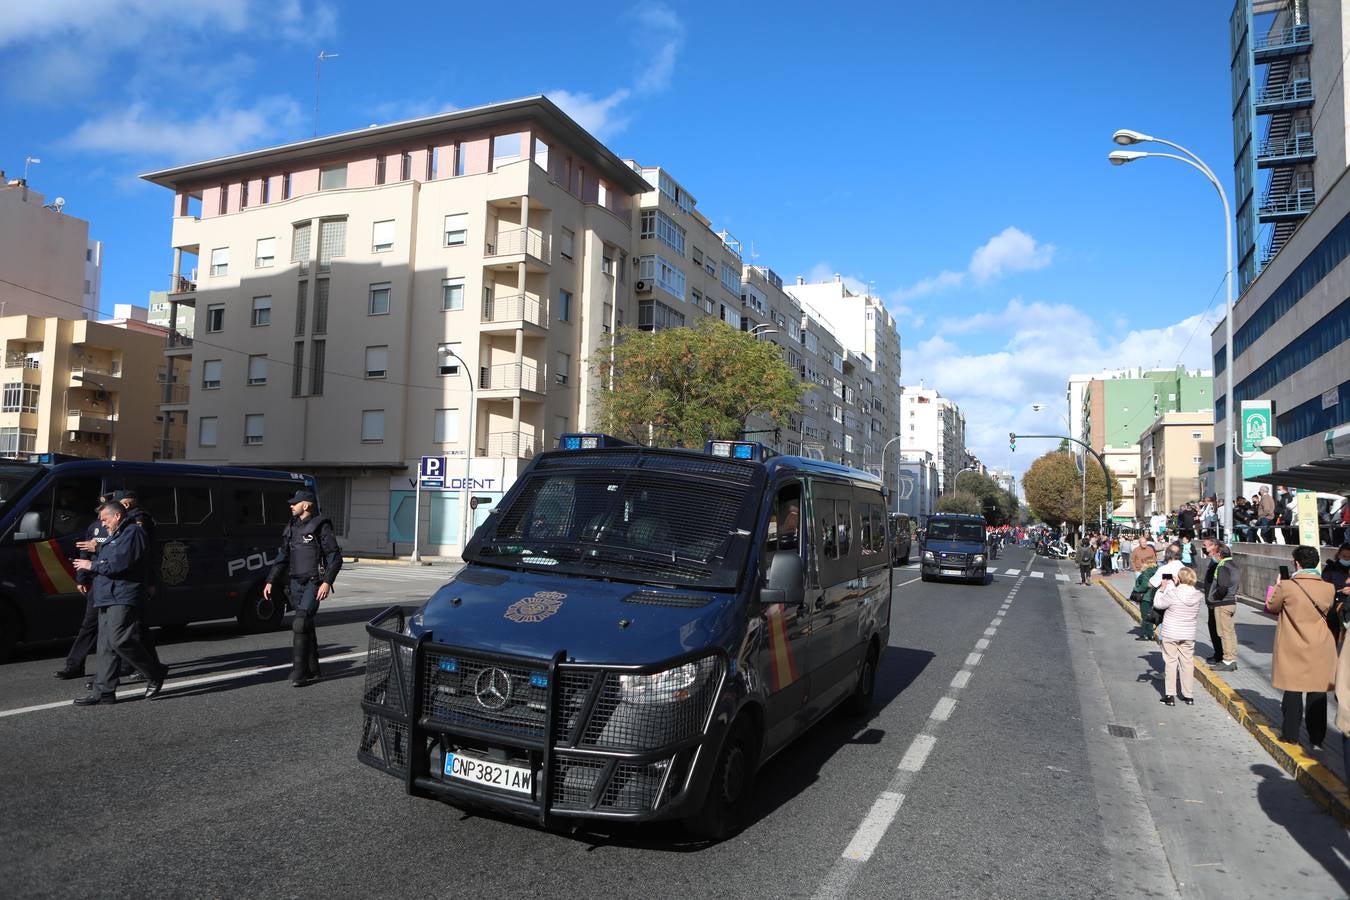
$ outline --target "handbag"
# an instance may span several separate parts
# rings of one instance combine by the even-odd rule
[[[1298,584],[1296,580],[1291,579],[1291,583],[1295,584],[1305,595],[1313,606],[1323,618],[1335,641],[1339,642],[1342,630],[1339,616],[1337,612],[1335,598],[1325,612],[1317,605],[1305,588]]]

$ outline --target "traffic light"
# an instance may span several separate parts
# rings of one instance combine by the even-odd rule
[[[1016,436],[1015,432],[1010,432],[1009,439],[1009,444],[1010,450],[1015,452],[1016,448]]]

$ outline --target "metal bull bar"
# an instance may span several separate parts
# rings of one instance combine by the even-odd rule
[[[684,789],[706,735],[727,668],[724,655],[700,651],[648,666],[563,663],[567,654],[561,649],[546,660],[457,647],[433,641],[428,633],[415,638],[404,634],[405,611],[393,605],[365,626],[371,642],[362,699],[363,727],[358,752],[360,761],[402,780],[409,795],[483,802],[529,816],[547,828],[552,817],[644,818]],[[526,756],[537,775],[532,797],[502,795],[471,784],[449,784],[431,774],[432,749],[452,740],[515,748]],[[672,705],[619,708],[615,688],[625,675],[647,675],[693,662],[699,673],[697,684]],[[476,705],[466,686],[492,672],[509,673],[513,684],[529,693],[529,700],[490,712]],[[630,793],[622,803],[612,799],[626,786]],[[447,677],[459,685],[458,691],[446,690]]]

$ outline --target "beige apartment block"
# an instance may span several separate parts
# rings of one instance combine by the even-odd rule
[[[1195,413],[1171,412],[1159,417],[1140,437],[1140,474],[1137,480],[1136,511],[1138,519],[1146,519],[1156,513],[1171,514],[1184,503],[1201,497],[1203,472],[1213,458],[1214,446],[1213,414],[1209,412]]]
[[[591,422],[597,386],[587,359],[616,326],[634,321],[634,199],[653,187],[546,99],[535,97],[329,136],[151,173],[144,178],[174,191],[168,358],[190,360],[189,460],[301,470],[316,475],[321,503],[350,551],[410,553],[415,505],[412,483],[422,456],[447,457],[446,490],[429,490],[421,501],[421,552],[448,555],[462,548],[468,493],[482,498],[472,522],[481,520],[535,452]],[[173,314],[185,306],[196,312],[190,337]]]
[[[93,318],[97,316],[97,285],[102,246],[89,240],[89,222],[64,212],[64,206],[31,189],[22,179],[6,181],[0,171],[0,316],[30,315],[67,318]]]
[[[1107,446],[1101,453],[1108,467],[1120,483],[1120,490],[1112,516],[1116,522],[1134,522],[1137,517],[1136,491],[1140,473],[1140,449],[1138,444],[1124,447]],[[1096,465],[1095,460],[1089,459],[1088,465]]]
[[[160,409],[165,332],[141,322],[93,322],[83,319],[19,315],[0,317],[0,334],[4,339],[3,403],[0,407],[0,455],[12,457],[20,454],[54,452],[93,458],[149,460],[169,457],[182,439],[182,419],[170,432],[166,449]]]

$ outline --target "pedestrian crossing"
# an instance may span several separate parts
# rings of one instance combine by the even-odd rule
[[[1021,568],[1010,568],[1002,570],[992,567],[987,570],[990,575],[1009,577],[1017,577],[1022,574]],[[1027,572],[1028,576],[1033,579],[1044,579],[1048,576],[1046,572],[1032,570]],[[1053,573],[1055,581],[1064,582],[1069,582],[1069,577],[1065,574],[1057,572]]]

